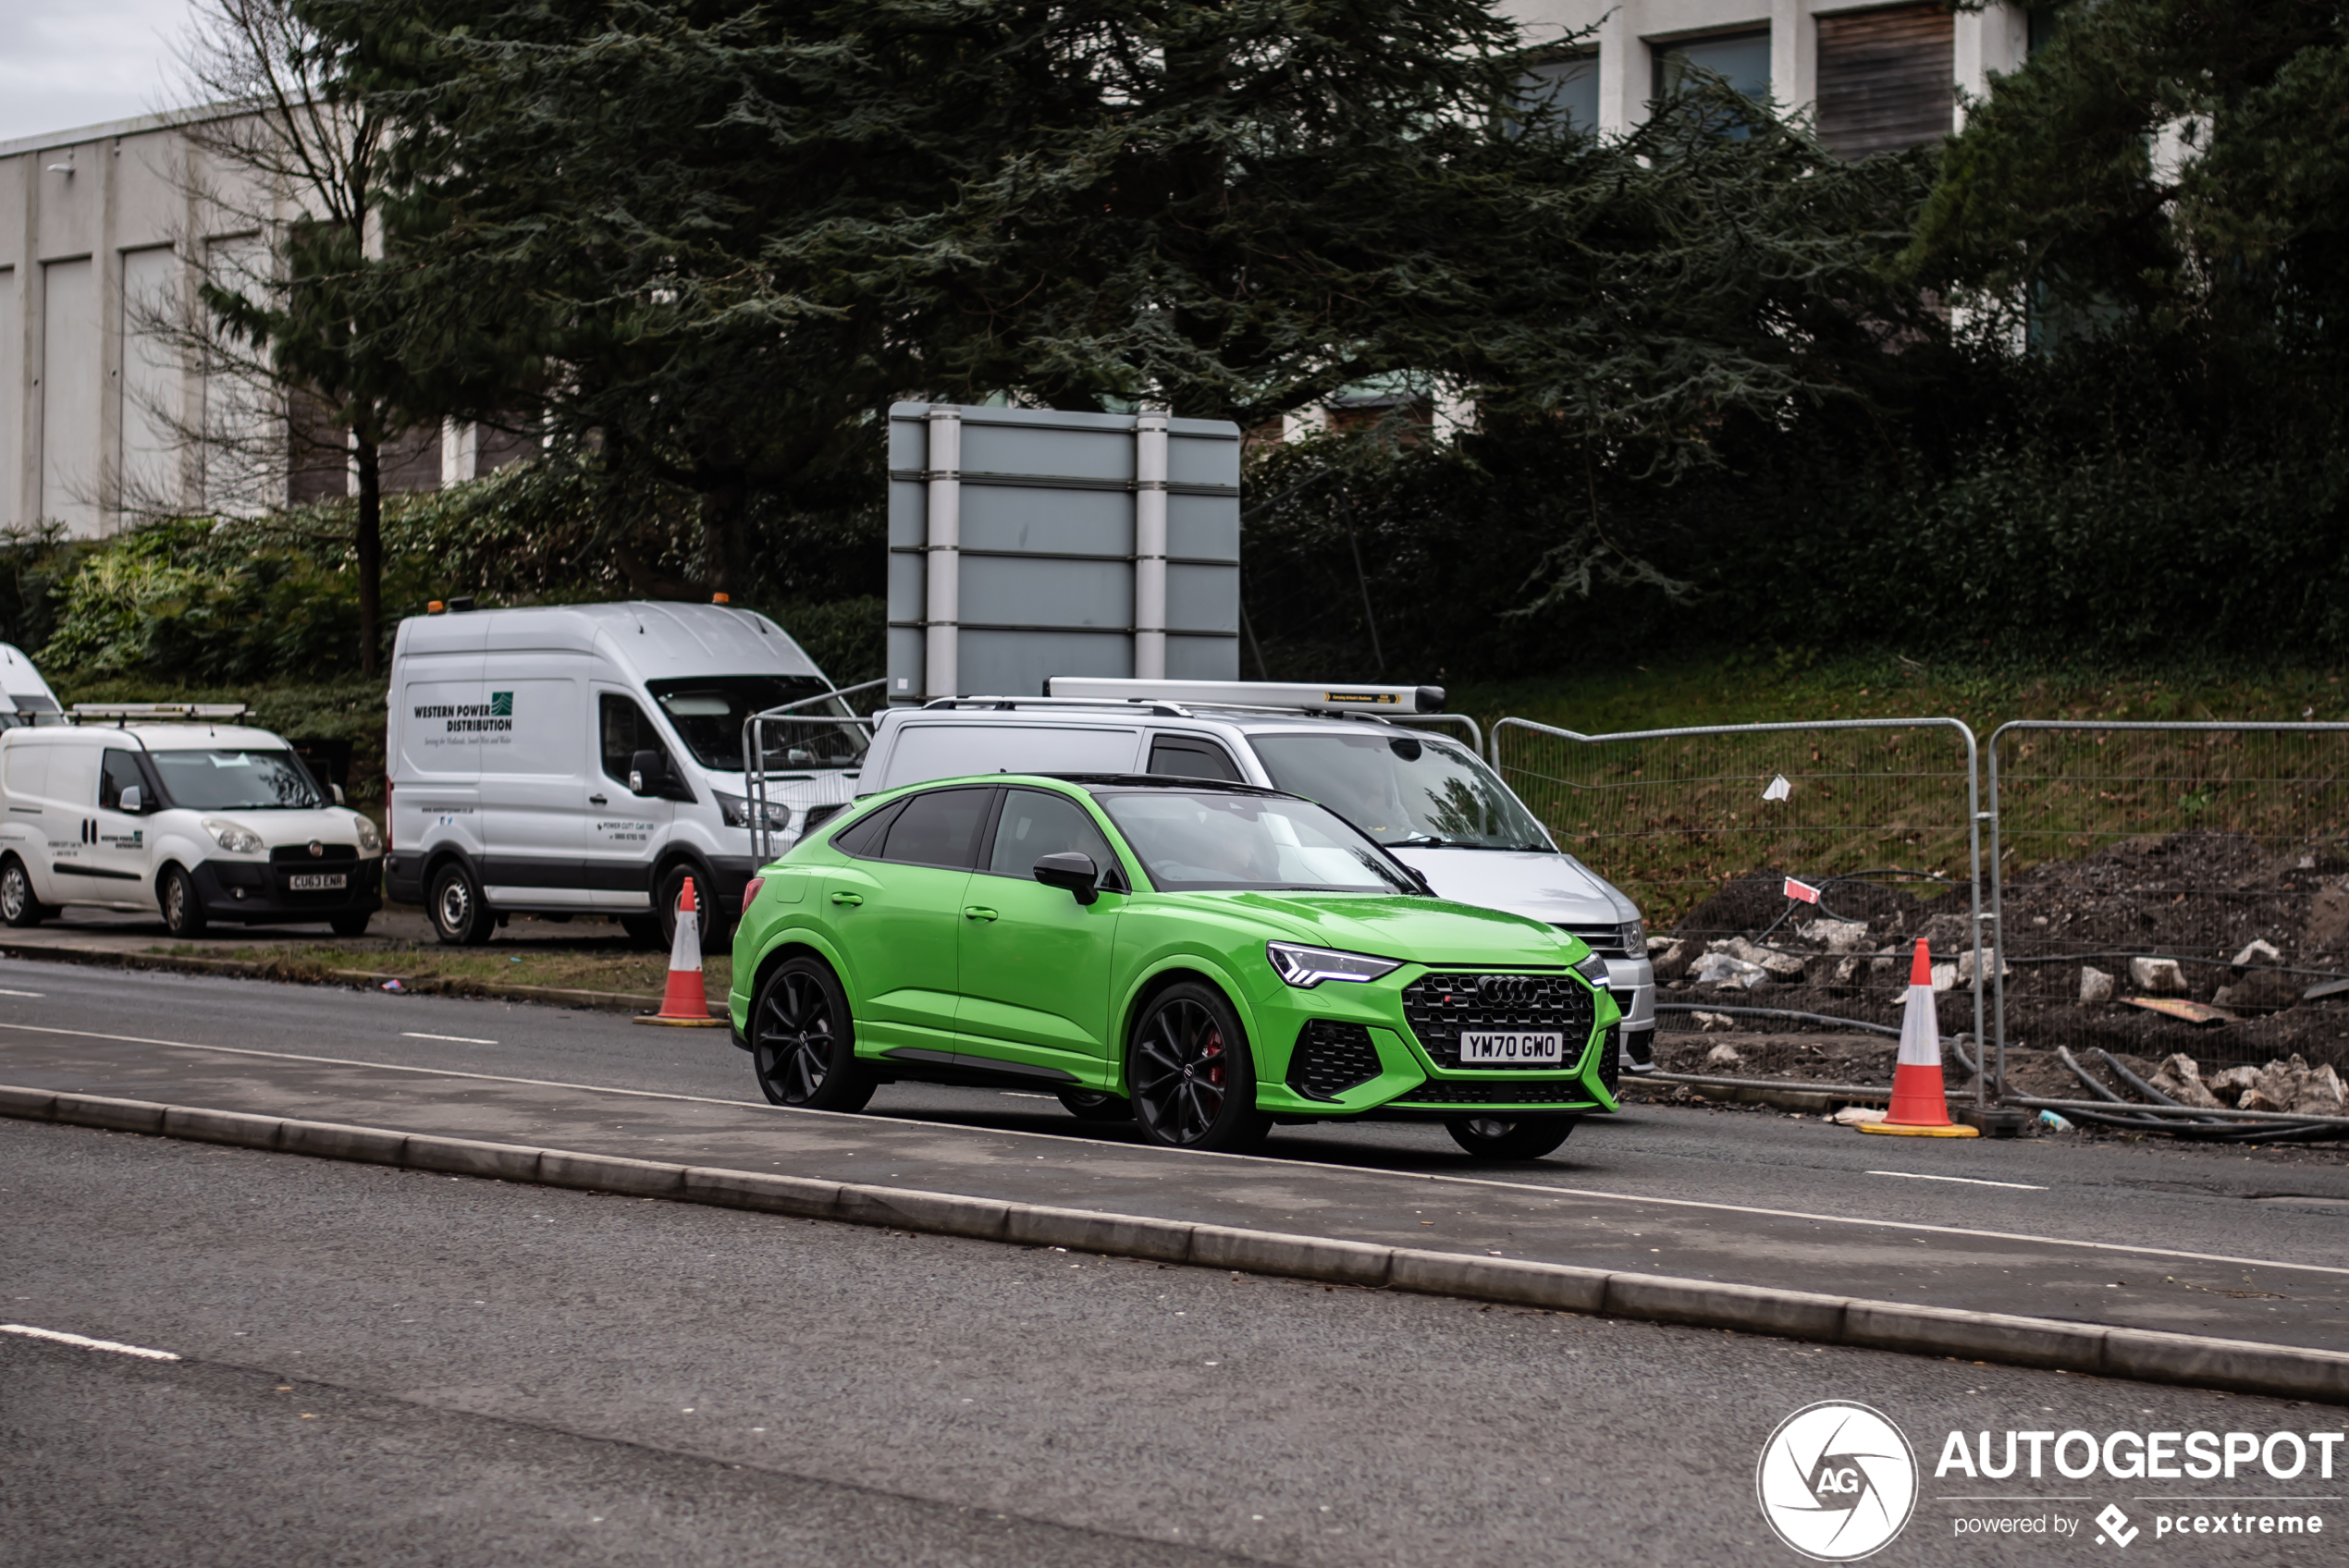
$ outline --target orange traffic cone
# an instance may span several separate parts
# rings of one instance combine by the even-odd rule
[[[1915,945],[1894,1078],[1889,1114],[1884,1121],[1859,1123],[1862,1132],[1921,1136],[1972,1137],[1980,1135],[1975,1127],[1952,1123],[1947,1112],[1937,1011],[1933,993],[1928,943],[1921,937]]]
[[[685,879],[677,907],[671,957],[660,1011],[634,1017],[635,1023],[692,1027],[723,1027],[729,1021],[710,1016],[704,985],[702,958],[698,937],[698,919],[695,883],[690,876]]]

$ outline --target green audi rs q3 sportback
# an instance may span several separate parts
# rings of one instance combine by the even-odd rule
[[[1532,919],[1433,899],[1411,871],[1332,812],[1300,798],[1252,786],[1152,777],[994,777],[936,782],[872,798],[806,836],[752,881],[735,938],[731,1015],[767,1097],[778,1104],[854,1112],[884,1083],[903,1079],[1048,1089],[1079,1117],[1134,1120],[1151,1143],[1199,1149],[1246,1149],[1273,1123],[1370,1116],[1440,1119],[1471,1155],[1531,1158],[1556,1149],[1581,1114],[1617,1110],[1615,1032],[1619,1017],[1604,964],[1579,939]]]

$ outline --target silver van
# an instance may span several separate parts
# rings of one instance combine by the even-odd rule
[[[967,697],[890,709],[879,717],[856,787],[860,796],[929,779],[990,772],[1142,774],[1217,778],[1272,787],[1316,800],[1376,839],[1446,899],[1531,916],[1571,932],[1606,961],[1614,992],[1624,1002],[1623,1064],[1630,1072],[1652,1071],[1655,986],[1640,910],[1622,893],[1556,845],[1543,826],[1472,749],[1418,722],[1442,706],[1441,689],[1055,679],[1045,698]]]

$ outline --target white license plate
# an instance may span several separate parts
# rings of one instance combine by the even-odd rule
[[[347,887],[347,874],[295,874],[289,876],[288,885],[290,891],[308,891],[343,889]]]
[[[1492,1032],[1464,1032],[1460,1037],[1460,1060],[1462,1065],[1562,1064],[1565,1036],[1559,1033]]]

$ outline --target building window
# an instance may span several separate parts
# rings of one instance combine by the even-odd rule
[[[1939,4],[1923,4],[1817,18],[1817,126],[1821,142],[1839,158],[1853,159],[1933,141],[1950,133],[1953,126],[1954,39],[1952,13]]]
[[[1770,93],[1771,34],[1765,30],[1653,44],[1654,96],[1659,100],[1676,97],[1694,85],[1693,73],[1701,70],[1719,76],[1740,93],[1760,102]]]
[[[1551,109],[1564,127],[1585,133],[1597,129],[1599,116],[1599,59],[1596,52],[1564,55],[1532,67],[1521,93],[1529,107]]]

